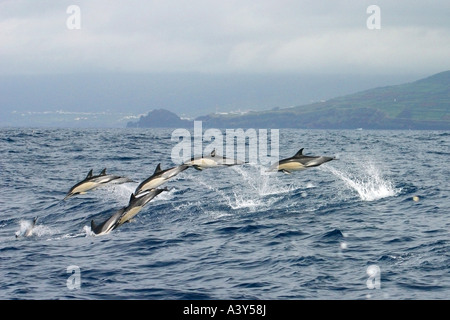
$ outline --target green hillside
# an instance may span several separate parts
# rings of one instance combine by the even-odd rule
[[[213,114],[197,118],[197,120],[202,120],[205,126],[216,127],[303,128],[353,129],[357,128],[374,129],[437,129],[450,130],[450,71],[445,71],[417,81],[400,85],[383,87],[368,90],[318,103],[281,109],[259,112],[251,112],[244,114]]]

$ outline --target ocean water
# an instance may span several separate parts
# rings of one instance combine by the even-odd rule
[[[132,221],[103,236],[93,236],[90,230],[90,220],[100,222],[128,203],[129,197],[139,183],[152,174],[158,162],[165,168],[171,167],[172,129],[44,129],[2,128],[0,136],[0,299],[333,299],[448,299],[450,295],[450,196],[449,178],[450,133],[441,131],[392,131],[280,130],[280,158],[290,157],[303,147],[305,154],[336,156],[340,159],[301,172],[268,174],[264,165],[254,164],[198,171],[190,168],[165,184],[170,190],[157,196]],[[91,168],[97,175],[105,167],[108,173],[126,176],[137,182],[103,187],[63,201],[64,196],[74,184],[84,179]],[[30,237],[23,236],[35,217],[39,217]]]

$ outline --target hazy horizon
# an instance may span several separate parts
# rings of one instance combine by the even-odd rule
[[[194,117],[217,111],[257,110],[305,104],[376,87],[410,82],[450,69],[450,37],[449,2],[414,3],[404,0],[395,1],[379,0],[374,8],[372,1],[353,2],[329,0],[317,2],[303,0],[219,1],[194,0],[189,2],[175,0],[162,2],[137,0],[132,3],[105,0],[53,1],[38,2],[29,0],[0,1],[0,126],[58,125],[97,126],[101,117],[110,126],[121,126],[127,118],[132,118],[156,108],[164,108],[186,117]]]
[[[124,127],[128,121],[136,121],[140,115],[145,115],[153,109],[166,109],[184,118],[193,118],[215,112],[246,111],[253,110],[257,111],[303,105],[382,86],[394,85],[418,80],[424,76],[412,75],[363,76],[357,75],[336,75],[328,76],[306,75],[247,75],[151,74],[147,75],[125,74],[72,74],[69,75],[0,76],[0,106],[9,106],[0,110],[0,126],[19,126]]]

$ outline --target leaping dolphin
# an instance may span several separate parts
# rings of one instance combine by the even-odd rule
[[[33,228],[35,227],[38,217],[35,217],[32,222],[24,222],[26,223],[22,225],[22,222],[21,225],[21,229],[15,233],[15,237],[18,238],[22,236],[27,237],[32,236],[33,234]]]
[[[147,193],[143,195],[138,197],[135,194],[131,194],[128,206],[127,206],[119,219],[117,223],[116,228],[124,223],[128,222],[141,211],[144,206],[163,191],[168,191],[170,190],[166,187],[162,189],[153,189]]]
[[[223,166],[228,166],[239,165],[244,164],[244,161],[232,159],[217,155],[216,156],[215,148],[209,156],[197,156],[186,162],[184,164],[188,166],[191,166],[198,170],[202,170],[206,168],[218,167]]]
[[[181,165],[174,167],[168,169],[162,170],[160,164],[158,164],[152,176],[143,181],[135,190],[134,195],[137,196],[144,192],[149,190],[154,189],[161,185],[179,173],[185,170],[190,166],[186,165]]]
[[[316,167],[326,162],[337,159],[335,157],[319,156],[307,156],[303,155],[304,148],[302,148],[292,157],[281,160],[278,162],[273,164],[267,171],[280,171],[289,174],[293,171],[298,171],[308,169],[306,168]]]
[[[96,235],[100,235],[107,234],[116,227],[118,221],[125,210],[125,208],[122,208],[114,213],[112,216],[97,226],[92,218],[91,223],[91,231]]]
[[[76,184],[70,189],[68,193],[64,199],[65,200],[70,197],[77,194],[84,194],[88,191],[110,182],[117,184],[125,183],[134,181],[130,179],[125,177],[110,175],[106,175],[106,168],[101,171],[99,175],[93,177],[93,170],[91,169],[85,179],[80,182]]]
[[[91,220],[91,228],[92,232],[96,235],[102,235],[107,234],[111,231],[115,229],[124,223],[129,221],[141,211],[144,206],[160,193],[164,191],[169,191],[165,188],[163,189],[154,189],[150,191],[139,197],[137,197],[133,194],[131,195],[128,206],[124,207],[117,211],[109,218],[97,226],[94,221],[95,220]]]

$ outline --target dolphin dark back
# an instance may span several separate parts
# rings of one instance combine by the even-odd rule
[[[123,213],[125,209],[126,208],[122,208],[114,213],[113,215],[98,225],[96,224],[92,218],[91,223],[91,230],[94,234],[98,235],[102,234],[106,234],[108,233],[116,227],[118,221]]]
[[[309,156],[303,155],[304,148],[301,148],[296,154],[289,158],[283,159],[272,165],[267,171],[280,171],[289,174],[293,171],[299,171],[304,170],[308,168],[315,167],[319,166],[324,163],[335,159],[334,157],[318,156]]]
[[[79,182],[72,187],[67,194],[64,199],[65,200],[70,197],[77,194],[83,194],[88,191],[96,188],[102,185],[109,183],[116,183],[114,184],[133,182],[132,180],[125,177],[110,175],[106,175],[106,168],[104,168],[99,175],[95,176],[93,174],[93,169],[90,170],[85,179]]]

